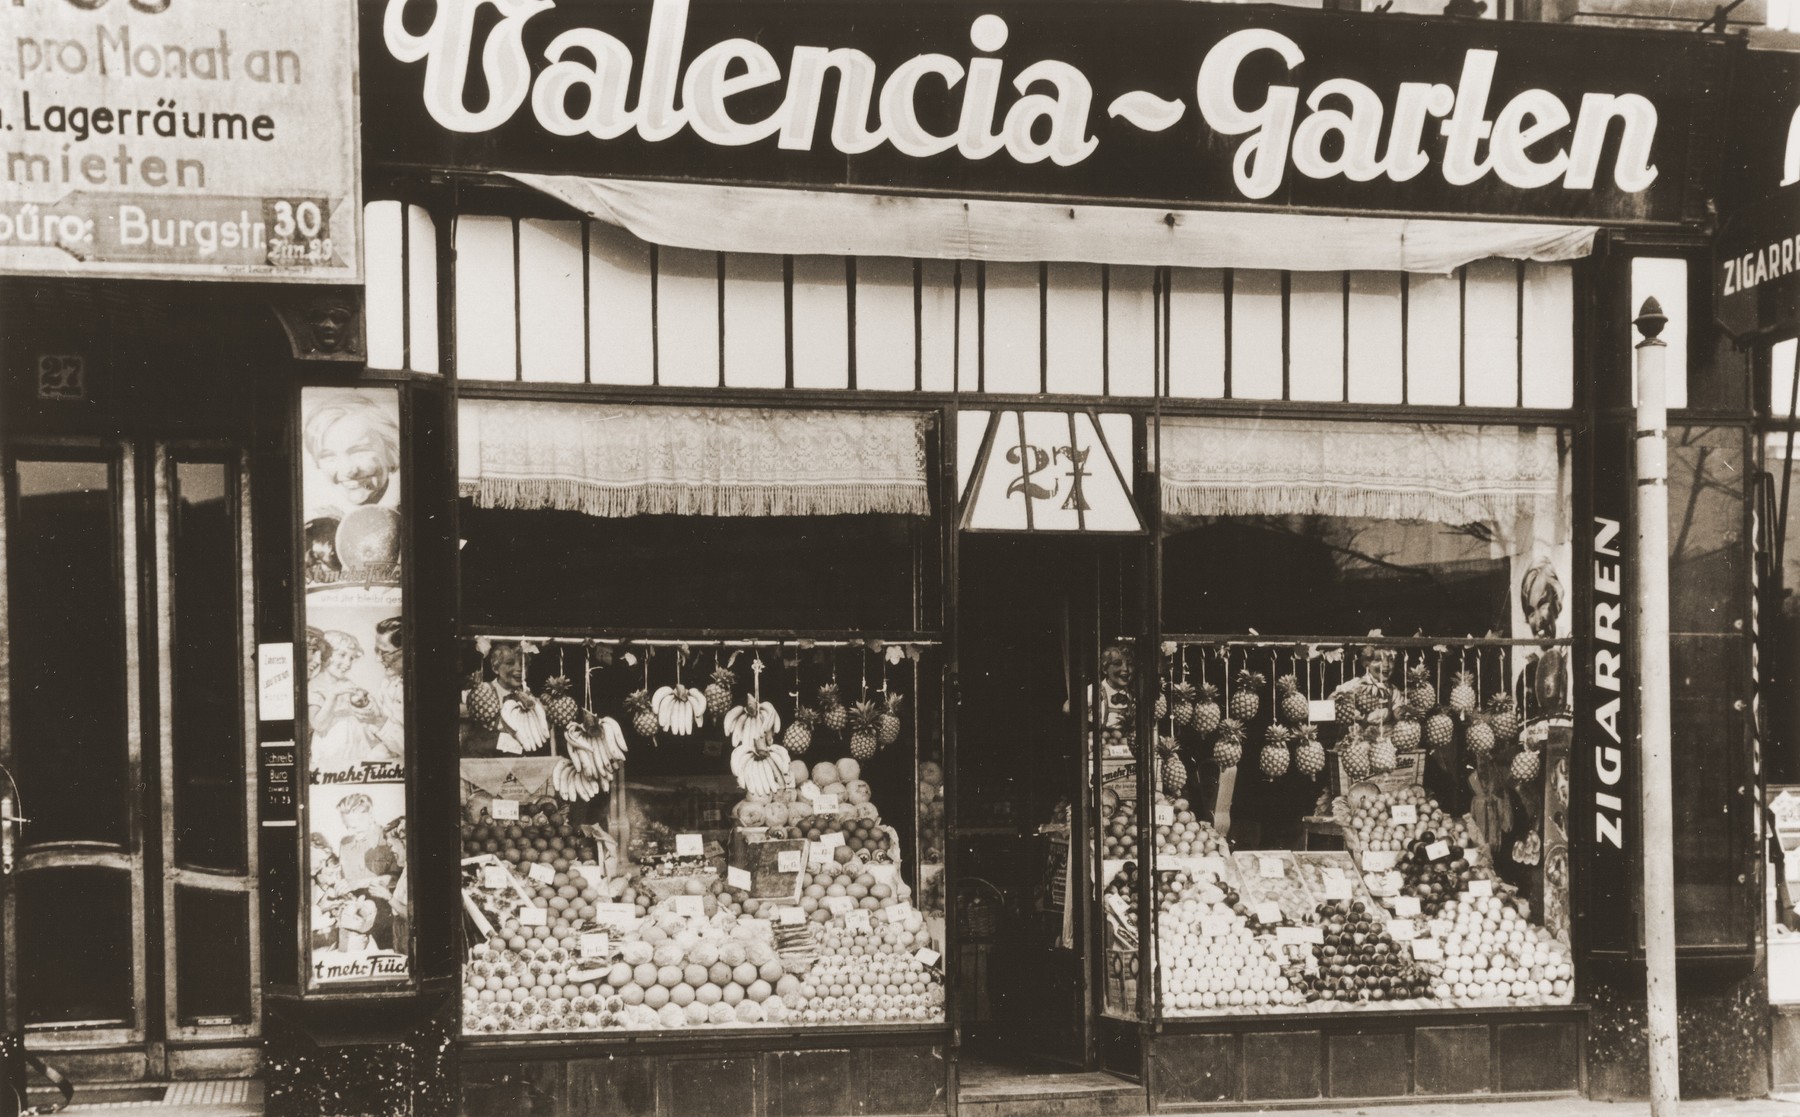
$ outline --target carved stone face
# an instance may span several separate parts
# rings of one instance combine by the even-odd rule
[[[336,353],[345,345],[354,313],[351,307],[341,302],[329,302],[316,305],[309,315],[315,349],[321,352]]]

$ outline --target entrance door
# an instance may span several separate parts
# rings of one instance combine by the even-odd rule
[[[6,828],[4,895],[6,989],[27,1046],[76,1082],[195,1076],[252,1067],[260,1019],[257,961],[256,848],[252,835],[253,754],[246,459],[236,445],[129,441],[14,444],[7,452],[4,519],[3,710],[0,759],[11,779],[0,786],[21,822]]]
[[[959,574],[957,771],[959,980],[963,1043],[970,1056],[1015,1071],[1095,1068],[1099,1043],[1087,898],[1087,794],[1086,694],[1101,644],[1120,632],[1124,545],[1109,541],[965,533],[960,542]]]

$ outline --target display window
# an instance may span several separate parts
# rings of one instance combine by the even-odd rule
[[[1164,426],[1163,643],[1154,648],[1123,641],[1107,649],[1089,707],[1098,791],[1095,855],[1106,927],[1106,1015],[1132,1019],[1148,1005],[1163,1019],[1229,1014],[1566,1004],[1573,1000],[1566,831],[1572,722],[1564,577],[1569,553],[1567,441],[1553,430],[1336,424],[1176,422]]]

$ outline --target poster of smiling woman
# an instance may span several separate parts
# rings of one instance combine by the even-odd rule
[[[309,599],[359,603],[398,602],[401,568],[401,495],[400,442],[397,392],[383,388],[310,388],[303,391],[300,439],[303,459],[303,571]]]

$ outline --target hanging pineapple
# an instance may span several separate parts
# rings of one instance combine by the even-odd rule
[[[1266,676],[1246,668],[1239,671],[1235,680],[1236,688],[1231,695],[1228,704],[1231,717],[1241,722],[1247,723],[1255,719],[1260,711],[1260,687],[1266,684]]]
[[[1192,728],[1196,718],[1198,694],[1192,683],[1182,682],[1174,685],[1171,689],[1171,697],[1169,705],[1169,714],[1178,728]]]
[[[704,689],[706,711],[713,719],[715,724],[720,723],[723,717],[733,706],[733,693],[737,680],[729,668],[721,665],[716,667]]]
[[[1326,764],[1326,753],[1317,736],[1317,731],[1313,725],[1307,724],[1298,729],[1298,738],[1294,753],[1294,764],[1298,771],[1310,778],[1317,778],[1323,771]]]
[[[634,732],[646,740],[653,740],[659,728],[659,721],[652,707],[650,695],[647,689],[639,689],[627,695],[624,701],[624,707],[628,714]]]
[[[1428,749],[1435,751],[1450,747],[1454,738],[1454,722],[1443,710],[1439,709],[1431,713],[1426,719],[1424,725],[1424,735]]]
[[[1513,699],[1509,694],[1503,692],[1495,694],[1490,700],[1489,714],[1496,745],[1502,747],[1510,746],[1518,740],[1521,724]]]
[[[1391,771],[1398,765],[1397,749],[1392,736],[1387,733],[1377,733],[1371,742],[1369,748],[1369,766],[1372,771],[1378,773]]]
[[[1175,738],[1167,735],[1159,737],[1157,749],[1159,757],[1159,772],[1163,794],[1172,798],[1181,796],[1185,791],[1189,776],[1188,770],[1177,750]]]
[[[1297,726],[1307,724],[1310,719],[1310,703],[1304,694],[1300,693],[1296,677],[1292,673],[1281,676],[1277,681],[1278,702],[1277,707],[1279,717],[1288,724]]]
[[[806,754],[812,742],[814,726],[818,723],[819,714],[807,707],[800,706],[784,732],[782,744],[793,758]]]
[[[545,686],[545,713],[550,724],[557,727],[566,727],[578,720],[580,712],[579,706],[571,693],[572,683],[568,676],[558,675],[547,680]]]
[[[469,675],[469,688],[466,700],[466,708],[471,719],[490,731],[499,728],[502,703],[498,691],[484,679],[479,670]]]
[[[1354,735],[1345,739],[1339,746],[1339,755],[1346,777],[1355,780],[1366,779],[1371,773],[1371,751],[1369,742],[1360,735]]]
[[[877,741],[880,748],[894,744],[899,738],[902,724],[901,719],[903,696],[897,693],[891,693],[886,696],[884,702],[877,715]]]
[[[1456,714],[1466,716],[1474,712],[1477,703],[1473,675],[1465,669],[1456,673],[1454,677],[1454,685],[1449,697],[1448,706]]]
[[[1347,728],[1359,725],[1363,717],[1358,706],[1356,689],[1340,689],[1333,697],[1334,714],[1336,723]]]
[[[1408,752],[1416,750],[1421,742],[1423,730],[1414,707],[1408,701],[1400,706],[1395,712],[1396,720],[1391,731],[1392,742],[1396,752]]]
[[[1541,760],[1535,748],[1528,745],[1520,750],[1513,758],[1510,768],[1510,776],[1515,783],[1522,787],[1535,781],[1541,772]]]
[[[839,687],[835,684],[825,684],[819,687],[817,698],[821,725],[834,733],[842,734],[845,730],[848,720],[848,712],[842,702]]]
[[[1245,736],[1242,723],[1235,718],[1228,718],[1221,721],[1216,739],[1214,743],[1213,760],[1221,769],[1234,767],[1241,762]]]
[[[1219,730],[1223,714],[1218,703],[1218,689],[1209,683],[1202,683],[1198,688],[1191,723],[1192,730],[1202,737],[1209,737]]]
[[[874,702],[865,700],[857,702],[854,709],[846,718],[849,729],[849,749],[852,757],[861,762],[866,762],[876,755],[879,742],[879,716]]]
[[[1496,747],[1496,734],[1489,718],[1485,715],[1476,715],[1467,728],[1465,735],[1465,744],[1475,759],[1485,761],[1493,755]]]
[[[1258,756],[1259,766],[1264,775],[1271,779],[1281,778],[1289,771],[1291,759],[1290,744],[1293,734],[1287,727],[1279,724],[1271,724],[1264,732],[1264,744]]]
[[[1417,711],[1429,710],[1437,705],[1437,691],[1431,680],[1430,672],[1422,662],[1409,669],[1407,701]]]

